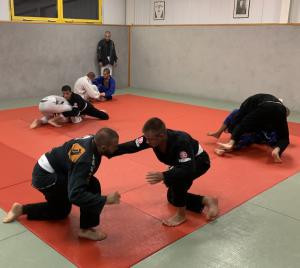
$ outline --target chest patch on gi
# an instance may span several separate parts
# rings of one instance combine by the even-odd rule
[[[180,158],[179,161],[181,163],[187,162],[191,160],[191,159],[192,158],[188,157],[188,153],[184,151],[181,151],[179,155]]]
[[[183,159],[187,158],[188,156],[187,152],[183,151],[181,151],[180,154],[180,158]]]
[[[86,150],[80,145],[80,144],[76,143],[75,144],[74,143],[68,153],[69,159],[74,163],[84,154]]]

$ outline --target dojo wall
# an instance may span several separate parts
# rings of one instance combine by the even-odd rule
[[[251,23],[279,23],[296,22],[300,22],[300,7],[299,0],[250,0],[249,18],[233,18],[234,0],[165,0],[165,20],[154,20],[153,15],[153,4],[154,0],[126,0],[126,23],[136,25],[143,24],[147,25],[152,24],[228,24]]]
[[[138,88],[152,89],[160,91],[239,102],[250,95],[259,92],[267,92],[283,97],[291,109],[300,111],[300,99],[299,95],[300,79],[299,71],[300,53],[300,26],[268,25],[236,26],[235,25],[220,26],[133,26],[131,36],[131,86]]]
[[[98,68],[96,60],[96,49],[98,41],[103,37],[105,30],[110,30],[115,43],[119,59],[118,66],[115,70],[114,75],[117,81],[117,88],[127,87],[128,83],[128,26],[116,26],[51,24],[8,23],[2,22],[0,25],[0,31],[1,35],[0,42],[0,72],[1,76],[0,85],[0,98],[27,97],[43,96],[50,94],[58,93],[64,84],[69,84],[73,86],[76,79],[90,71],[94,71],[98,74]]]

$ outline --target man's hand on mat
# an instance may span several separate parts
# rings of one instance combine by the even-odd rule
[[[282,161],[279,154],[280,153],[280,149],[281,148],[278,147],[274,148],[272,152],[272,156],[274,160],[275,163],[282,163]]]
[[[163,181],[163,173],[161,172],[148,172],[146,176],[146,178],[147,182],[151,184],[155,184],[160,182]]]
[[[107,195],[106,204],[119,204],[120,202],[120,200],[121,196],[119,192],[113,192],[115,193],[111,193]]]

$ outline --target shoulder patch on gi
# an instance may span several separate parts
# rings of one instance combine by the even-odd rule
[[[68,153],[69,159],[74,163],[84,154],[86,150],[80,145],[80,144],[76,143],[75,144],[74,143]]]
[[[135,142],[137,147],[141,147],[140,146],[143,142],[144,141],[144,137],[143,136],[138,138],[135,140]]]
[[[188,157],[188,153],[184,151],[181,151],[179,154],[180,159],[179,160],[180,163],[183,163],[191,160],[192,159]]]

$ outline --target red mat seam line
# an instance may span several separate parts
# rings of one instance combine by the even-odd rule
[[[26,182],[29,182],[31,180],[29,179],[22,181],[14,184],[5,186],[0,188],[0,191],[4,190],[8,188],[16,186],[20,184],[22,184]]]
[[[163,221],[161,219],[154,216],[144,211],[139,208],[136,207],[130,203],[126,202],[127,201],[122,201],[122,203],[126,204],[134,208],[143,214],[150,216],[150,217],[155,219],[161,222]]]
[[[147,185],[145,182],[144,184],[130,189],[126,190],[123,192],[122,193],[122,194],[126,194],[127,193],[135,190],[143,187]]]
[[[1,139],[0,141],[0,145],[2,144],[7,147],[8,147],[12,150],[22,155],[23,156],[27,157],[28,158],[36,161],[36,160],[35,158],[23,153],[23,152],[20,151],[13,147],[9,144],[4,143]]]

